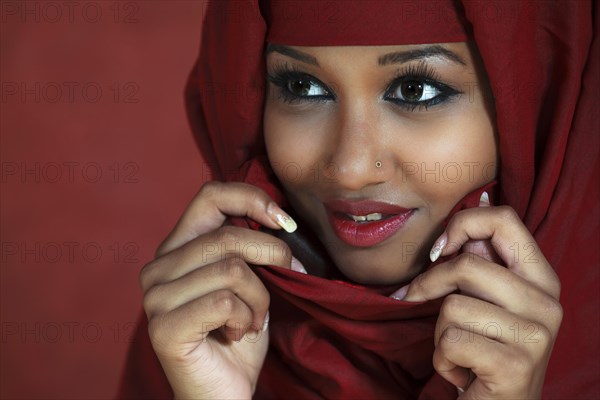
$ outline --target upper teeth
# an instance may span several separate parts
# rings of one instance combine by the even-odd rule
[[[357,222],[368,221],[376,221],[382,219],[382,214],[380,213],[373,213],[365,216],[360,216],[350,215],[350,216],[353,220]]]

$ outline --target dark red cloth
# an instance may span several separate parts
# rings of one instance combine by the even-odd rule
[[[187,91],[190,120],[203,155],[223,179],[241,179],[263,187],[279,201],[283,200],[263,163],[257,157],[264,153],[261,128],[265,71],[263,55],[265,40],[298,45],[398,44],[462,41],[470,34],[481,53],[494,94],[500,154],[499,184],[494,203],[511,205],[519,213],[561,279],[564,318],[546,376],[544,399],[600,398],[600,301],[599,271],[600,215],[599,200],[600,166],[598,160],[600,133],[596,112],[599,91],[598,6],[587,1],[405,1],[382,2],[360,1],[297,2],[217,1],[209,4],[204,25],[200,58],[191,75]],[[271,346],[259,383],[257,398],[412,398],[431,399],[456,398],[456,390],[432,371],[433,329],[439,303],[410,304],[394,301],[372,288],[288,272],[277,268],[261,267],[256,270],[271,293]],[[159,379],[156,361],[144,363],[141,354],[152,357],[147,339],[142,339],[132,353],[124,380],[122,397],[169,397],[164,385],[150,386],[147,379]],[[479,190],[466,197],[464,207],[477,205]]]

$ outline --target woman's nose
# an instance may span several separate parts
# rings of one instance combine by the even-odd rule
[[[332,134],[332,141],[324,174],[330,181],[348,190],[359,190],[367,186],[385,182],[391,177],[395,168],[395,164],[390,152],[386,147],[385,138],[381,131],[381,123],[376,111],[366,106],[340,110]]]

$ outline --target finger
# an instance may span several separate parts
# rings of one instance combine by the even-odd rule
[[[548,293],[507,269],[501,266],[470,253],[464,253],[451,260],[441,264],[415,277],[407,288],[407,292],[402,300],[412,302],[433,300],[457,291],[462,294],[480,299],[494,304],[505,309],[510,312],[523,318],[535,320],[542,319],[550,321],[553,325],[560,321],[562,314],[561,307],[558,301]]]
[[[468,398],[488,398],[492,396],[496,398],[515,398],[516,394],[523,393],[524,387],[530,384],[532,366],[528,364],[528,360],[519,349],[512,346],[508,346],[476,334],[472,336],[456,327],[451,326],[443,336],[434,352],[433,363],[435,370],[445,379],[456,386],[462,388],[468,387]],[[477,376],[474,380],[469,374],[469,369]]]
[[[454,215],[443,233],[433,246],[432,255],[448,255],[458,251],[468,240],[480,240],[489,239],[495,251],[511,271],[534,283],[558,299],[560,284],[554,271],[549,264],[532,236],[512,208],[505,206],[499,207],[483,207],[464,210]]]
[[[433,364],[434,368],[443,378],[457,387],[457,388],[466,389],[472,380],[471,369],[472,364],[471,360],[463,360],[460,358],[453,357],[457,347],[463,342],[463,337],[466,333],[456,326],[448,326],[442,334],[443,342],[436,344],[436,348],[433,355]],[[471,345],[475,339],[474,336],[470,340]]]
[[[502,261],[495,251],[492,244],[489,240],[468,240],[463,246],[461,250],[462,252],[466,252],[474,254],[488,261],[500,264]]]
[[[269,304],[269,293],[262,283],[245,262],[239,258],[229,258],[193,271],[178,279],[151,287],[144,295],[144,307],[149,319],[156,315],[164,314],[196,299],[221,290],[229,290],[244,302],[252,312],[254,326],[260,326],[266,315]]]
[[[174,280],[200,267],[221,261],[227,258],[238,257],[250,264],[259,265],[273,265],[289,269],[291,264],[291,251],[285,242],[266,233],[238,227],[226,226],[203,235],[185,244],[179,248],[156,259],[144,267],[139,275],[143,290],[147,290],[154,285]]]
[[[539,320],[539,315],[532,314],[526,317],[516,315],[490,303],[467,296],[454,294],[447,297],[442,305],[439,317],[436,324],[434,342],[436,347],[447,327],[454,326],[459,328],[468,333],[469,336],[478,335],[505,344],[525,347],[530,354],[543,352],[554,340],[558,326],[554,330],[554,325],[546,324],[549,321]]]
[[[469,252],[479,256],[489,261],[497,263],[501,263],[501,260],[494,250],[492,244],[489,240],[469,240],[463,245],[461,250],[464,252]],[[489,197],[488,193],[484,191],[481,196],[480,199],[479,207],[490,207]]]
[[[249,217],[261,224],[273,229],[283,228],[290,232],[295,230],[296,225],[292,218],[286,213],[262,190],[254,186],[238,182],[232,183],[208,182],[201,189],[192,201],[172,231],[159,248],[156,255],[162,255],[205,233],[222,226],[228,216]]]
[[[176,357],[188,353],[207,337],[209,333],[224,326],[238,330],[240,338],[253,325],[252,313],[248,306],[230,291],[226,290],[221,290],[187,303],[172,311],[149,320],[148,329],[154,348],[158,355],[165,357]]]

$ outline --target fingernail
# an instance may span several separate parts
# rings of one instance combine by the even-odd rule
[[[457,386],[456,387],[460,395],[461,394],[465,392],[466,391],[462,388]]]
[[[406,285],[402,287],[395,292],[390,295],[390,297],[396,300],[402,300],[405,298],[408,291],[409,285]]]
[[[276,216],[277,222],[286,232],[290,233],[294,232],[297,228],[297,224],[296,223],[290,216],[281,214],[277,214]]]
[[[297,272],[304,274],[307,274],[307,272],[303,265],[299,260],[292,256],[291,265],[291,270]]]
[[[431,262],[435,262],[438,259],[447,243],[447,234],[445,231],[436,241],[430,252],[430,258]]]
[[[264,332],[268,329],[270,314],[269,316],[269,311],[267,311],[263,324],[262,329],[263,333]]]
[[[489,196],[487,192],[485,191],[481,194],[479,206],[482,207],[486,207],[490,206]]]
[[[274,203],[270,203],[267,208],[267,212],[272,216],[277,224],[283,228],[286,232],[291,233],[297,229],[297,225],[295,221],[280,208]]]

